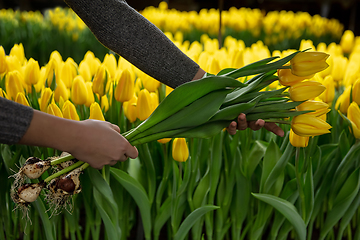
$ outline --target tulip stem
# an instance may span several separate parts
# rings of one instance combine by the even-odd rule
[[[62,170],[51,175],[43,181],[47,183],[54,179],[64,174],[69,172],[78,167],[81,167],[81,171],[82,170],[86,169],[89,165],[88,163],[85,163],[81,161],[79,161],[63,169]]]
[[[61,163],[67,161],[74,159],[75,158],[71,155],[65,155],[65,156],[57,158],[58,159],[51,160],[51,165],[53,166]]]

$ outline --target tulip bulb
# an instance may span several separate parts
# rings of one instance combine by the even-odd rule
[[[40,194],[46,183],[42,181],[43,182],[29,184],[31,183],[29,183],[25,184],[18,188],[17,192],[12,196],[15,203],[27,204],[36,200]]]
[[[20,172],[21,172],[31,179],[36,179],[40,177],[51,165],[50,161],[45,161],[40,159],[36,157],[31,157],[27,159],[24,165],[20,170]]]

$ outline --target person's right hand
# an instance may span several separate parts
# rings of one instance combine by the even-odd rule
[[[120,133],[120,128],[116,125],[107,122],[95,120],[85,120],[80,122],[80,127],[75,131],[78,131],[77,137],[71,140],[73,143],[73,147],[68,152],[81,161],[89,163],[91,167],[99,169],[106,165],[113,165],[120,161],[124,161],[128,159],[128,157],[135,158],[138,156],[138,152],[136,148],[131,145]]]
[[[58,117],[36,110],[34,110],[33,117],[29,127],[19,143],[27,145],[47,147],[53,148],[65,152],[69,153],[79,160],[90,164],[90,166],[99,169],[106,165],[113,165],[118,161],[125,161],[128,157],[135,158],[139,155],[137,149],[130,144],[120,133],[119,127],[109,122],[94,120],[88,120],[80,121],[70,120]]]

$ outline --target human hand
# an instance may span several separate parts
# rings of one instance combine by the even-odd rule
[[[237,129],[242,130],[249,128],[255,131],[260,129],[264,127],[267,130],[281,137],[285,136],[284,135],[284,131],[278,126],[274,123],[266,123],[263,119],[259,119],[255,121],[247,121],[246,119],[246,115],[242,112],[238,117],[238,122],[235,121],[231,122],[227,129],[228,133],[232,135],[234,135],[235,134]]]
[[[139,155],[137,149],[130,144],[120,133],[120,128],[116,125],[107,122],[95,120],[85,120],[80,122],[80,126],[74,131],[78,131],[77,137],[72,140],[72,147],[68,152],[81,161],[89,163],[92,168],[100,169],[105,165],[113,165],[120,161],[125,161],[128,157],[135,158]]]

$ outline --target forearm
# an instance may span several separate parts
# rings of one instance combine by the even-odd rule
[[[126,59],[141,70],[167,85],[174,88],[184,83],[193,79],[199,69],[198,65],[178,49],[161,31],[125,2],[120,0],[64,0],[78,15],[85,23],[103,45],[117,53]]]
[[[77,142],[77,137],[80,130],[81,132],[81,126],[80,122],[57,117],[49,114],[44,113],[40,111],[34,110],[33,117],[29,127],[24,135],[19,142],[19,144],[22,144],[34,146],[48,147],[56,149],[63,151],[71,151],[71,143]]]

